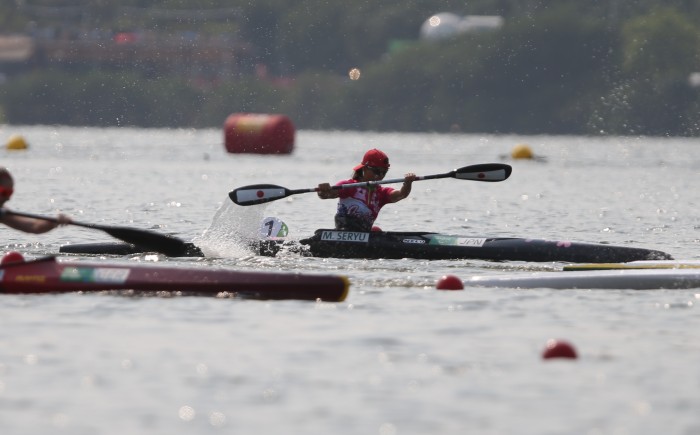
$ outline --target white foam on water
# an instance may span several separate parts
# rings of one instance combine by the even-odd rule
[[[200,236],[194,238],[194,244],[198,246],[207,257],[229,258],[234,257],[246,257],[254,254],[250,247],[250,242],[258,239],[260,223],[265,209],[265,205],[242,207],[234,204],[227,198],[220,209],[215,213],[209,228]]]

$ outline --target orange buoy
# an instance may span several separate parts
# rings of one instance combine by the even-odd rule
[[[531,148],[526,144],[517,144],[511,152],[511,157],[514,159],[534,159],[534,154]]]
[[[17,134],[12,134],[8,139],[6,145],[6,149],[11,150],[25,150],[28,148],[28,144],[22,136]]]
[[[229,153],[279,154],[289,154],[293,151],[295,139],[295,129],[290,119],[283,115],[259,114],[236,113],[229,115],[224,124],[225,147]]]

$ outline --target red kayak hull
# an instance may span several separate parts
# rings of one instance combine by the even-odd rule
[[[138,292],[176,292],[183,295],[206,295],[215,296],[230,295],[256,299],[288,299],[317,300],[337,302],[346,299],[349,286],[348,278],[342,276],[289,273],[238,271],[205,267],[178,267],[145,265],[141,264],[58,261],[54,256],[31,261],[7,264],[0,267],[0,293],[17,294],[79,292],[91,292],[113,290],[128,290]]]

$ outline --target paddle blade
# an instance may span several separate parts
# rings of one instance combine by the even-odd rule
[[[75,221],[71,221],[66,224],[87,228],[99,230],[103,231],[118,239],[140,247],[145,250],[157,252],[173,257],[186,256],[189,251],[189,245],[180,239],[145,230],[126,227],[121,227],[109,226]],[[34,214],[6,210],[4,212],[34,219],[44,220],[52,222],[58,222],[57,218],[38,215]]]
[[[255,205],[265,203],[286,197],[291,193],[285,188],[280,186],[268,184],[259,184],[238,188],[230,192],[229,195],[230,199],[237,205],[246,206]]]
[[[177,238],[145,230],[125,227],[103,226],[94,226],[97,228],[116,238],[151,251],[158,252],[171,257],[176,257],[185,256],[188,249],[188,244]]]
[[[498,163],[488,163],[482,164],[472,165],[458,169],[454,171],[454,178],[465,180],[492,182],[498,182],[506,180],[511,175],[512,169],[510,165]]]

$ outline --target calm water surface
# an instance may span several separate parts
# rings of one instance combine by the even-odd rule
[[[227,155],[219,130],[157,130],[0,126],[0,142],[19,132],[31,146],[20,153],[0,150],[1,164],[9,167],[16,179],[16,193],[8,207],[21,211],[52,215],[61,210],[82,221],[151,229],[197,242],[211,257],[204,259],[168,259],[152,255],[118,258],[123,261],[278,271],[345,274],[352,282],[349,297],[344,303],[275,302],[197,298],[146,298],[103,295],[3,296],[0,301],[0,430],[4,434],[230,433],[235,434],[700,434],[700,341],[699,290],[647,291],[465,289],[456,293],[435,291],[434,282],[443,275],[507,274],[556,269],[561,264],[497,263],[477,261],[351,260],[253,256],[235,242],[240,234],[253,233],[261,216],[278,216],[290,226],[290,236],[305,237],[318,228],[332,226],[335,204],[306,193],[260,207],[237,207],[227,199],[230,189],[263,182],[301,189],[347,177],[367,147],[379,147],[391,155],[391,179],[410,171],[424,176],[471,164],[497,161],[517,144],[526,143],[547,162],[516,161],[511,179],[498,184],[445,179],[417,182],[409,199],[386,207],[377,223],[385,230],[428,230],[475,236],[512,236],[611,243],[664,250],[678,259],[700,259],[700,199],[700,143],[695,139],[543,137],[327,132],[299,131],[295,153],[290,156]],[[28,259],[56,253],[62,244],[112,240],[104,233],[69,226],[38,237],[0,228],[3,249],[22,251]],[[539,357],[548,338],[565,338],[577,346],[579,360],[545,362]]]

